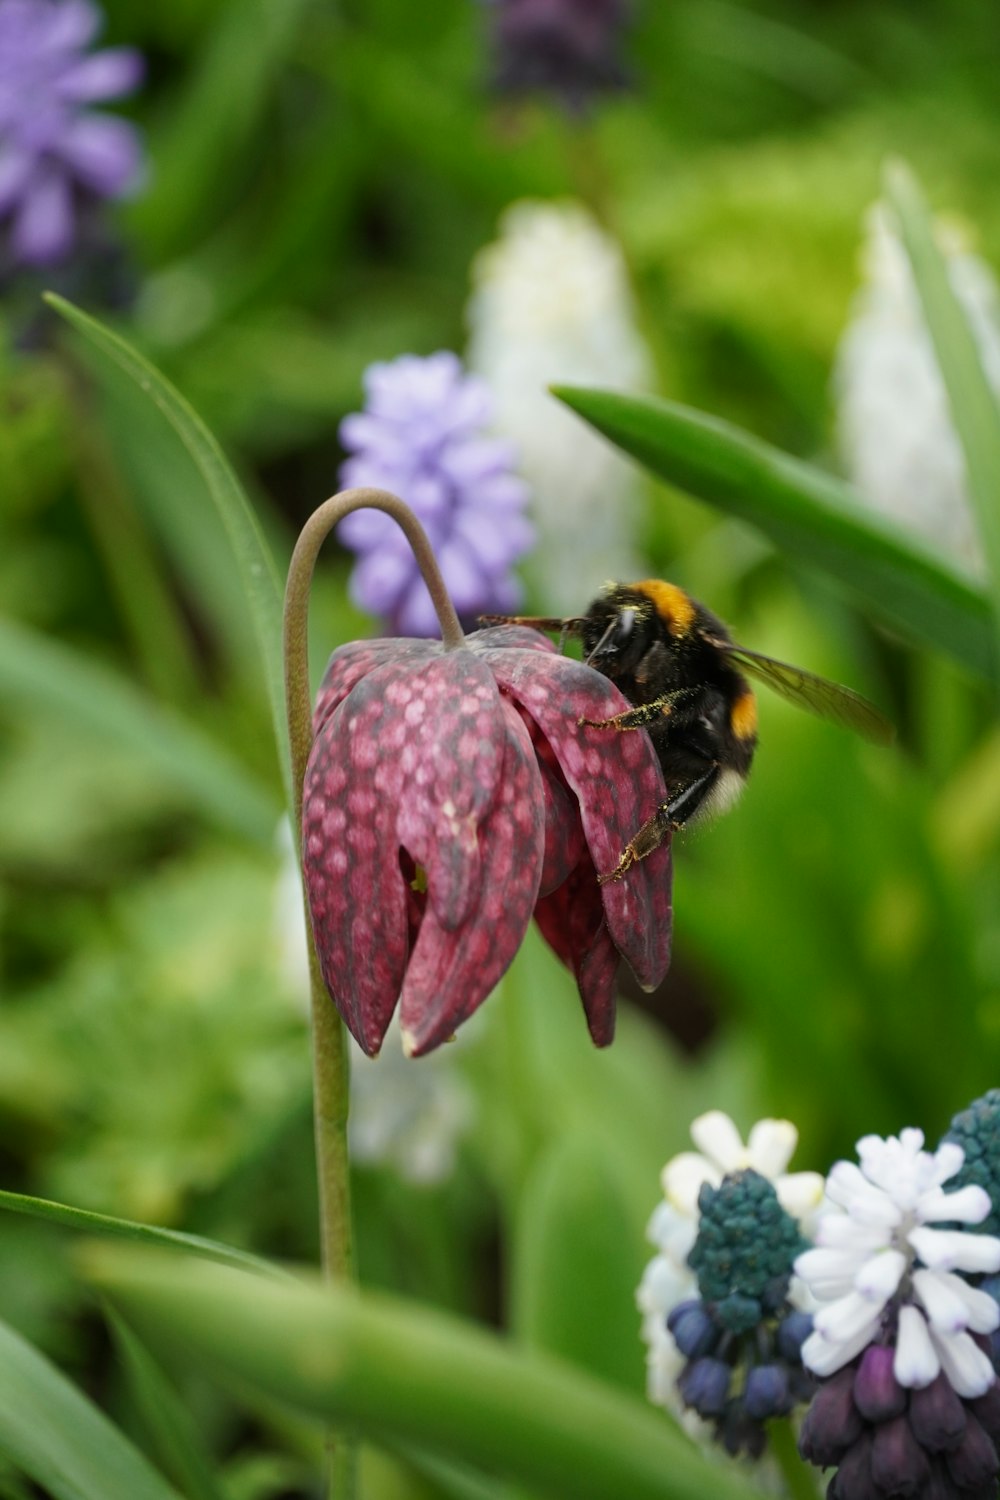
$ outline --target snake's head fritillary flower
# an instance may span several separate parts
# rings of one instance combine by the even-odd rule
[[[692,1431],[705,1430],[691,1414],[711,1401],[700,1385],[712,1372],[708,1366],[697,1374],[690,1370],[691,1361],[708,1355],[723,1341],[712,1315],[707,1314],[699,1295],[698,1277],[690,1259],[701,1231],[704,1189],[719,1190],[724,1180],[746,1173],[756,1182],[755,1191],[773,1188],[774,1202],[808,1239],[811,1223],[823,1196],[823,1176],[815,1172],[786,1171],[797,1144],[797,1132],[791,1121],[765,1119],[754,1124],[745,1144],[734,1122],[719,1109],[700,1116],[691,1124],[691,1137],[698,1150],[681,1153],[667,1162],[661,1174],[664,1198],[655,1209],[646,1234],[659,1253],[648,1263],[637,1293],[638,1306],[643,1315],[642,1336],[647,1345],[647,1392],[650,1400],[682,1416]],[[798,1347],[808,1330],[808,1322],[789,1308],[772,1309],[768,1315],[773,1327],[768,1331],[777,1359],[790,1367],[798,1365]],[[750,1412],[763,1411],[770,1396],[780,1395],[772,1386],[784,1379],[765,1372],[756,1376],[750,1387]],[[760,1441],[742,1410],[740,1422],[730,1425],[723,1440],[753,1451]],[[723,1386],[729,1401],[732,1371],[714,1369],[716,1385]],[[697,1339],[702,1332],[709,1343],[703,1349]],[[679,1386],[681,1376],[688,1372],[684,1390]],[[788,1387],[798,1393],[797,1379]]]
[[[596,94],[622,88],[628,80],[619,49],[632,11],[631,0],[486,0],[492,19],[494,58],[493,83],[500,92],[515,94],[543,92],[555,95],[573,112],[581,112]]]
[[[877,1500],[894,1495],[974,1497],[995,1493],[999,1463],[995,1444],[1000,1432],[1000,1405],[988,1337],[1000,1324],[1000,1308],[988,1291],[968,1280],[1000,1270],[1000,1239],[977,1231],[992,1210],[984,1188],[974,1183],[945,1188],[958,1179],[965,1158],[962,1146],[947,1140],[933,1153],[925,1151],[922,1131],[910,1129],[893,1138],[867,1137],[858,1142],[859,1164],[838,1161],[827,1180],[828,1207],[818,1221],[814,1247],[799,1257],[795,1267],[817,1303],[813,1331],[802,1346],[803,1362],[823,1380],[803,1425],[800,1444],[804,1456],[820,1467],[838,1467],[828,1495],[844,1500],[863,1494]]]
[[[514,448],[489,433],[494,403],[484,380],[465,374],[456,354],[441,351],[425,358],[411,355],[371,365],[365,373],[366,410],[346,417],[341,425],[341,439],[350,456],[340,471],[344,485],[385,487],[405,500],[424,526],[458,615],[467,623],[483,613],[510,613],[521,597],[512,567],[531,547],[535,533],[523,515],[529,490],[514,472]],[[428,637],[438,634],[437,616],[409,544],[389,516],[374,510],[358,510],[339,524],[338,537],[360,557],[351,578],[351,595],[362,608],[385,620],[391,633]]]
[[[334,652],[316,703],[313,746],[304,785],[303,864],[313,929],[325,981],[351,1033],[368,1055],[377,1054],[398,1001],[405,1051],[424,1054],[448,1039],[485,999],[513,960],[534,911],[543,934],[575,974],[593,1041],[605,1046],[614,1033],[616,969],[623,956],[642,985],[656,985],[667,969],[670,944],[670,851],[663,846],[620,881],[599,885],[596,874],[614,869],[624,846],[665,795],[660,767],[646,735],[597,736],[580,720],[606,718],[628,707],[603,674],[560,655],[542,635],[520,627],[500,627],[471,634],[457,650],[429,640],[387,639],[352,643]]]
[[[119,47],[86,53],[101,25],[101,10],[89,0],[0,0],[0,221],[4,223],[7,261],[12,264],[51,264],[67,258],[76,242],[78,210],[89,201],[120,197],[136,186],[141,174],[141,151],[137,132],[128,122],[89,107],[131,92],[142,79],[142,58],[133,48]]]

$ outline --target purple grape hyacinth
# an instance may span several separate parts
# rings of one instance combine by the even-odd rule
[[[498,92],[518,95],[537,91],[557,96],[572,113],[581,114],[596,94],[624,88],[629,79],[619,51],[632,14],[631,0],[486,0],[491,16],[494,59],[493,82]]]
[[[103,21],[100,9],[90,0],[0,0],[0,221],[4,226],[4,258],[8,264],[48,265],[66,259],[76,245],[78,211],[90,200],[120,197],[136,186],[141,173],[142,157],[138,133],[129,122],[89,108],[95,102],[116,98],[133,90],[143,78],[142,56],[132,47],[116,47],[86,54]]]
[[[510,568],[531,547],[535,533],[523,514],[528,497],[527,487],[512,473],[514,457],[510,444],[484,434],[492,413],[492,399],[484,381],[465,374],[458,356],[444,350],[427,357],[408,355],[370,366],[365,373],[366,408],[344,419],[339,435],[350,456],[341,468],[342,485],[385,487],[406,500],[424,525],[459,615],[467,624],[479,613],[512,611],[520,600],[520,588]],[[351,580],[352,597],[363,609],[384,619],[391,634],[427,637],[438,634],[437,617],[408,543],[390,517],[373,510],[359,510],[346,517],[338,528],[338,538],[360,555]]]

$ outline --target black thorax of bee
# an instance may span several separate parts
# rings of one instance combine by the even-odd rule
[[[687,822],[705,805],[729,801],[749,772],[757,742],[755,698],[746,679],[728,660],[723,644],[732,640],[721,620],[675,585],[649,580],[635,585],[616,585],[593,602],[581,623],[584,659],[614,682],[628,702],[654,710],[642,722],[654,745],[672,798],[679,793],[674,822]]]

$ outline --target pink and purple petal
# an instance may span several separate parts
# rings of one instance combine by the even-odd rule
[[[585,665],[557,656],[554,661],[535,649],[494,649],[480,646],[501,687],[533,718],[550,745],[568,786],[578,798],[583,828],[595,868],[601,875],[612,872],[635,833],[667,798],[660,766],[648,736],[641,730],[620,732],[579,723],[581,719],[603,720],[629,710],[630,705],[608,679]],[[600,888],[610,936],[643,987],[653,988],[663,979],[669,964],[672,919],[669,839],[649,857],[634,865],[622,879],[608,882]]]
[[[588,854],[561,885],[536,903],[535,916],[542,935],[575,977],[592,1039],[599,1048],[610,1044],[614,1037],[617,989],[616,981],[620,955],[609,933],[594,869]]]
[[[406,1050],[416,1057],[445,1042],[488,996],[512,962],[525,935],[536,902],[544,849],[544,804],[532,744],[524,724],[512,706],[502,702],[499,710],[507,733],[502,775],[493,807],[478,831],[482,875],[477,906],[457,930],[443,926],[431,897],[406,976],[401,1001],[401,1026]]]

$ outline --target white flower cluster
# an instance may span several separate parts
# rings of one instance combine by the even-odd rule
[[[664,1198],[652,1215],[646,1235],[659,1252],[647,1265],[637,1293],[637,1304],[643,1316],[642,1335],[647,1345],[647,1390],[650,1400],[683,1415],[687,1425],[701,1424],[683,1410],[676,1383],[685,1361],[665,1323],[671,1309],[697,1292],[696,1278],[686,1261],[698,1235],[698,1195],[705,1182],[716,1188],[727,1174],[751,1168],[772,1183],[783,1208],[799,1221],[806,1235],[823,1195],[823,1176],[814,1172],[787,1173],[786,1169],[797,1145],[797,1130],[786,1120],[764,1119],[754,1124],[745,1145],[731,1117],[716,1109],[698,1117],[691,1126],[691,1137],[698,1151],[680,1153],[665,1164],[661,1176]]]
[[[846,472],[861,493],[880,512],[905,525],[957,559],[978,566],[980,553],[965,477],[963,455],[905,251],[885,209],[878,204],[869,212],[863,261],[866,278],[838,351],[834,380],[837,408],[838,442]],[[952,288],[971,325],[989,381],[1000,396],[1000,296],[995,278],[984,262],[963,249],[956,235],[938,229],[938,242],[946,258]]]
[[[532,489],[539,538],[535,558],[551,609],[575,612],[608,578],[637,576],[643,570],[637,559],[638,488],[634,470],[615,449],[547,393],[549,384],[560,382],[634,391],[649,387],[652,363],[637,328],[624,262],[619,247],[579,204],[523,201],[509,208],[502,217],[499,240],[479,253],[473,267],[473,290],[469,305],[468,366],[486,380],[494,395],[496,430],[517,444],[520,472]]]
[[[995,1381],[993,1365],[971,1335],[993,1332],[1000,1324],[1000,1306],[987,1292],[972,1287],[960,1274],[1000,1271],[1000,1238],[936,1225],[979,1224],[990,1214],[990,1198],[981,1187],[970,1185],[947,1193],[942,1186],[964,1165],[963,1149],[947,1142],[932,1153],[924,1150],[923,1132],[909,1128],[896,1137],[867,1136],[858,1143],[859,1164],[838,1161],[826,1181],[827,1200],[814,1234],[815,1246],[798,1257],[795,1269],[819,1304],[813,1331],[801,1348],[804,1363],[818,1375],[828,1376],[854,1359],[877,1335],[891,1302],[899,1307],[893,1374],[902,1387],[927,1387],[941,1370],[960,1397],[982,1395]]]

